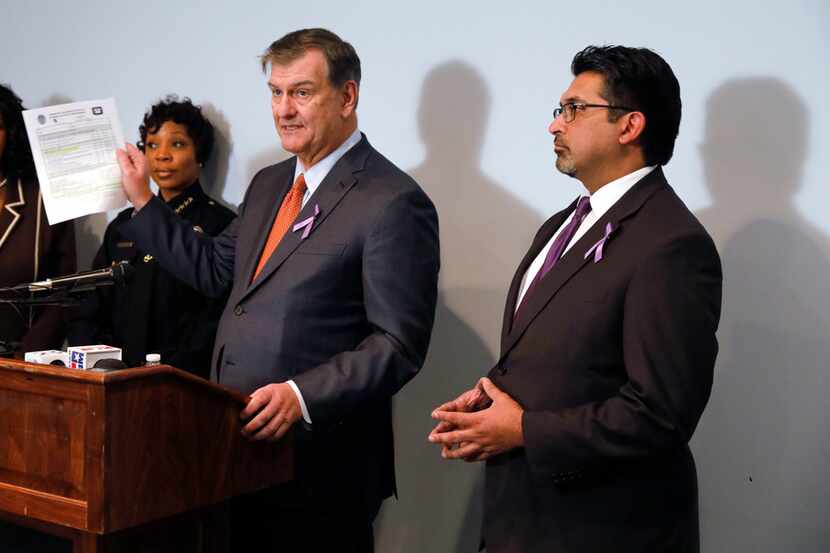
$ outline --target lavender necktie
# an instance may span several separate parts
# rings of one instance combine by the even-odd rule
[[[515,313],[514,319],[518,314],[527,299],[541,280],[555,265],[562,255],[566,247],[587,215],[591,211],[590,198],[586,196],[579,198],[574,214],[570,222],[563,228],[554,241],[546,257],[542,266],[535,276],[531,284],[526,291],[518,308]]]

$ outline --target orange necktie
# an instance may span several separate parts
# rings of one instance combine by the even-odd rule
[[[300,211],[304,194],[306,190],[306,184],[303,174],[299,174],[292,187],[285,197],[281,205],[273,224],[252,279],[255,280],[277,247],[281,240],[297,217]]]

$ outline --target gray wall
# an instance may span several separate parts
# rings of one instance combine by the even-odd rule
[[[284,158],[273,128],[265,80],[257,67],[257,56],[274,38],[302,26],[328,26],[356,45],[365,67],[359,114],[361,126],[375,146],[418,179],[437,204],[441,219],[442,258],[441,295],[433,344],[426,368],[395,400],[400,499],[386,504],[378,521],[378,549],[383,552],[474,551],[480,522],[481,466],[443,463],[427,441],[430,408],[471,385],[494,360],[505,287],[538,224],[580,192],[578,183],[556,173],[547,125],[559,95],[571,80],[567,69],[573,53],[592,42],[651,46],[673,65],[683,88],[684,116],[674,158],[666,170],[672,184],[713,233],[723,258],[726,281],[720,355],[713,396],[693,442],[700,476],[704,552],[816,552],[830,549],[828,485],[822,471],[830,456],[829,408],[830,308],[826,283],[830,277],[830,225],[828,171],[830,4],[824,0],[777,3],[699,1],[680,5],[656,1],[574,3],[512,2],[491,8],[479,2],[424,1],[402,6],[380,1],[221,4],[202,1],[121,3],[6,0],[0,4],[0,81],[9,82],[30,106],[110,96],[116,97],[128,137],[134,141],[142,112],[159,97],[173,91],[206,105],[221,134],[220,151],[204,179],[225,202],[236,206],[256,169]],[[108,218],[102,214],[78,222],[82,264],[90,260]]]

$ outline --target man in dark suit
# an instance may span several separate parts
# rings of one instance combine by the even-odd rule
[[[428,439],[442,446],[442,455],[447,459],[486,460],[483,539],[489,552],[698,552],[699,536],[696,470],[688,444],[710,394],[717,347],[715,335],[720,314],[722,277],[719,258],[711,238],[667,183],[661,167],[670,160],[679,126],[681,106],[678,82],[668,64],[651,50],[616,47],[587,47],[572,60],[574,79],[562,96],[551,125],[558,170],[580,180],[589,193],[549,219],[538,232],[512,281],[504,314],[500,356],[494,368],[476,386],[432,413],[439,422]]]
[[[249,420],[243,431],[254,440],[275,440],[297,426],[297,481],[285,487],[244,498],[234,508],[233,539],[238,550],[263,546],[268,550],[372,551],[372,522],[383,499],[395,493],[390,398],[423,366],[434,316],[439,262],[437,216],[431,201],[414,181],[374,149],[356,127],[360,62],[352,46],[323,28],[293,32],[274,42],[262,57],[263,71],[270,67],[272,113],[283,147],[297,156],[259,171],[251,182],[237,219],[215,239],[194,232],[148,191],[145,160],[134,147],[118,153],[126,190],[137,212],[121,232],[156,257],[165,268],[203,292],[216,297],[230,288],[229,300],[218,327],[213,358],[213,379],[253,397],[240,416]]]

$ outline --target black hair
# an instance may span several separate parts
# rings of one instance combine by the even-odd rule
[[[139,148],[144,151],[147,135],[156,133],[165,122],[171,121],[184,126],[190,139],[194,142],[197,163],[204,164],[210,157],[214,143],[214,128],[208,119],[202,114],[200,106],[194,105],[190,99],[186,97],[181,101],[177,95],[170,94],[151,107],[144,115],[143,122],[139,128],[140,137]]]
[[[593,71],[603,75],[604,87],[601,95],[609,104],[624,106],[643,113],[647,124],[640,138],[646,165],[665,165],[671,159],[681,119],[681,101],[679,84],[670,66],[660,55],[649,49],[618,46],[589,46],[574,56],[571,67],[574,76],[587,71]],[[617,120],[623,113],[617,110],[608,110],[610,120]]]
[[[14,93],[10,87],[0,84],[0,115],[2,115],[2,125],[6,132],[6,145],[0,161],[0,169],[3,175],[10,180],[20,177],[26,177],[34,175],[34,164],[31,149],[25,129],[22,112],[25,109],[20,98]]]

